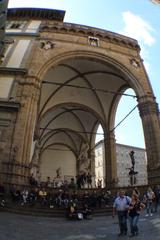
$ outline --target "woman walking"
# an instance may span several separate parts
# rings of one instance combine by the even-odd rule
[[[130,227],[131,233],[130,237],[132,237],[138,235],[139,230],[138,229],[138,221],[139,219],[140,211],[145,208],[145,206],[139,199],[138,195],[134,193],[132,195],[131,201],[129,205],[129,215]]]
[[[153,214],[153,203],[155,199],[155,194],[151,188],[149,187],[147,190],[147,191],[144,196],[144,201],[146,204],[147,210],[147,214],[145,215],[146,217],[154,215]]]

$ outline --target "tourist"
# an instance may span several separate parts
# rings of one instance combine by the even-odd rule
[[[130,197],[129,197],[125,195],[125,191],[121,189],[119,192],[119,196],[115,199],[113,206],[113,218],[115,215],[116,210],[117,212],[119,224],[120,232],[118,235],[118,236],[127,235],[127,218],[129,205],[131,201]]]
[[[155,195],[152,189],[149,187],[147,190],[147,191],[144,196],[144,201],[146,205],[147,209],[147,212],[146,217],[154,215],[153,214],[153,202],[155,198]]]
[[[131,201],[129,205],[129,215],[130,227],[131,233],[130,237],[132,237],[138,235],[139,231],[138,228],[137,224],[138,226],[139,214],[140,216],[140,211],[145,208],[145,205],[139,200],[139,196],[137,194],[133,193],[132,196]]]
[[[157,212],[158,209],[160,204],[160,185],[156,185],[158,186],[155,186],[153,190],[155,195],[155,198],[153,202],[154,208],[154,212]]]

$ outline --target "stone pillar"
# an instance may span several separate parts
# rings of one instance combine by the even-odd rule
[[[147,165],[148,171],[148,183],[151,184],[155,184],[160,183],[160,127],[159,114],[158,105],[155,101],[155,99],[147,96],[140,98],[138,100],[139,103],[138,106],[143,125],[144,133],[146,148],[148,163],[148,167]]]
[[[106,182],[106,186],[107,188],[114,187],[117,185],[117,176],[116,153],[115,136],[113,132],[109,132],[104,140],[105,162],[105,172],[106,172],[105,176]]]
[[[12,147],[12,142],[14,134],[16,120],[17,118],[18,112],[20,108],[20,104],[13,101],[0,101],[0,148],[0,181],[2,181],[7,186],[10,181],[11,173],[11,169],[13,166],[13,162],[11,166],[10,159],[15,156],[16,152],[16,150],[15,148],[12,155],[11,149]]]
[[[16,100],[20,102],[21,106],[20,110],[18,114],[16,123],[11,152],[14,153],[14,149],[16,149],[16,155],[14,158],[14,165],[12,168],[11,180],[10,180],[12,184],[20,184],[18,185],[28,184],[28,177],[30,173],[30,158],[31,146],[33,138],[33,132],[35,127],[35,123],[37,114],[37,105],[39,97],[40,91],[40,85],[37,79],[33,77],[28,76],[27,78],[19,79],[18,82],[19,83],[17,91],[17,96]],[[11,164],[13,164],[13,157],[12,155]]]
[[[91,159],[91,168],[90,172],[92,176],[92,187],[96,186],[95,185],[95,155],[94,151],[91,151],[90,157]]]

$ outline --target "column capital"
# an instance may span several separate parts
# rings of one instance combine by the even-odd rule
[[[41,83],[40,79],[35,76],[31,75],[27,75],[23,78],[19,78],[18,81],[18,83],[21,85],[28,85],[26,86],[30,85],[35,87],[36,88],[40,89],[41,87]]]
[[[147,115],[154,114],[158,115],[159,113],[158,104],[154,101],[147,101],[143,102],[139,102],[138,106],[141,118],[142,117],[147,116]]]

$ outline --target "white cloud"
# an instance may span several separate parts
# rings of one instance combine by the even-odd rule
[[[149,74],[150,71],[149,55],[149,51],[148,47],[150,47],[155,43],[156,39],[152,36],[152,32],[156,31],[155,30],[149,23],[139,16],[132,13],[133,12],[127,11],[122,13],[125,26],[123,30],[120,33],[124,35],[128,36],[137,40],[140,45],[141,49],[141,55],[144,60],[144,64],[146,69]]]
[[[123,12],[123,19],[125,23],[125,27],[122,32],[123,34],[133,38],[135,38],[141,43],[150,46],[155,43],[155,39],[151,34],[154,30],[149,23],[148,23],[143,19],[139,16],[132,13],[128,11],[127,12]]]
[[[149,51],[142,43],[140,47],[141,47],[141,56],[143,57],[144,61],[145,68],[148,73],[150,72],[151,66],[150,68],[149,57]]]

